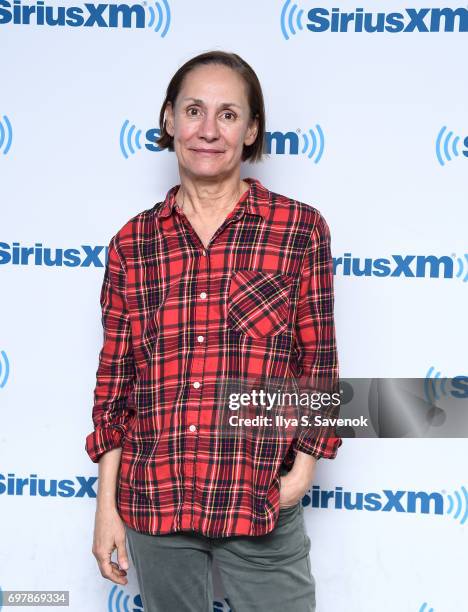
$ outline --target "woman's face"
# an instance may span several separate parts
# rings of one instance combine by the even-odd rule
[[[186,173],[193,178],[221,178],[230,175],[237,170],[241,162],[243,146],[253,144],[257,134],[257,121],[250,122],[250,113],[244,81],[235,71],[223,65],[205,65],[196,68],[187,73],[173,109],[169,103],[166,109],[166,130],[174,139],[174,150],[177,156],[181,174]]]

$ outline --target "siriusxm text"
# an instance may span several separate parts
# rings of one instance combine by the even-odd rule
[[[11,2],[7,0],[0,0],[0,25],[9,23],[26,25],[30,24],[52,26],[88,27],[111,28],[146,28],[146,13],[143,5],[135,4],[131,5],[125,4],[99,4],[85,3],[81,6],[50,6],[39,0],[33,4],[22,4],[21,0],[15,0]]]
[[[108,246],[99,246],[83,245],[79,248],[57,248],[45,247],[40,243],[35,243],[35,245],[30,247],[22,246],[17,241],[11,244],[0,242],[0,264],[47,266],[88,267],[104,267],[107,260]]]
[[[468,32],[468,10],[464,8],[406,8],[401,12],[368,12],[361,8],[356,8],[354,12],[344,12],[337,8],[316,8],[309,10],[307,27],[310,31],[318,33],[327,31],[334,32],[365,32],[369,33],[384,32],[392,33],[409,32]]]
[[[345,253],[343,257],[339,257],[333,258],[335,274],[341,274],[345,276],[406,277],[410,277],[453,278],[453,260],[450,256],[420,255],[391,255],[390,258],[367,258],[353,257],[351,253]]]
[[[333,490],[325,490],[317,485],[313,485],[310,495],[305,496],[310,505],[315,508],[329,508],[351,510],[358,510],[406,513],[439,514],[444,514],[444,498],[442,494],[437,492],[397,490],[389,490],[385,489],[380,492],[343,491],[343,487],[338,486]]]

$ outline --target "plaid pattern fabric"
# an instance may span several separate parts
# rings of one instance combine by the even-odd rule
[[[236,329],[254,338],[259,338],[275,335],[286,329],[287,325],[289,302],[289,293],[292,282],[292,278],[285,275],[253,270],[239,270],[233,272],[230,281],[228,300],[227,323],[232,329]]]
[[[261,377],[327,379],[338,385],[338,364],[333,313],[333,277],[329,227],[316,208],[268,190],[258,179],[246,178],[249,186],[205,248],[175,200],[179,184],[171,188],[163,201],[131,218],[110,240],[100,299],[104,337],[96,375],[93,412],[94,431],[86,437],[86,451],[94,463],[111,448],[122,447],[116,502],[122,519],[135,530],[156,535],[189,529],[213,537],[236,535],[262,535],[274,529],[279,513],[279,469],[282,464],[290,468],[298,451],[333,459],[343,440],[333,435],[312,435],[308,430],[267,440],[252,436],[221,436],[216,428],[216,390],[220,380]]]

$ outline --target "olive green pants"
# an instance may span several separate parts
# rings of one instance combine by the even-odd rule
[[[257,612],[262,609],[271,612],[315,612],[315,580],[311,572],[309,554],[311,543],[305,528],[302,501],[293,506],[280,509],[278,522],[271,532],[261,536],[234,536],[214,538],[193,532],[181,532],[159,535],[142,534],[126,526],[130,555],[135,567],[145,612],[213,612],[212,560],[216,559],[228,603],[232,612]]]

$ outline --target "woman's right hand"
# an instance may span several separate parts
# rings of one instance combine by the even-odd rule
[[[98,505],[96,510],[94,534],[92,552],[96,559],[102,576],[118,584],[126,585],[129,581],[126,577],[129,564],[126,546],[126,539],[125,527],[116,507],[101,507]],[[118,564],[111,560],[112,552],[117,548],[117,556]]]

